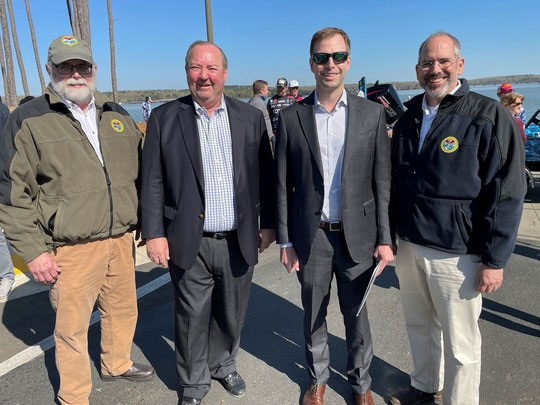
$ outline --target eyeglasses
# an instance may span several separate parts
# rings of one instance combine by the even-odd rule
[[[331,56],[335,64],[339,64],[343,63],[348,59],[349,53],[347,52],[336,52],[332,53],[314,53],[311,58],[314,63],[319,65],[323,65],[327,63]]]
[[[89,75],[92,71],[93,66],[88,64],[82,64],[74,66],[75,65],[63,64],[58,64],[60,65],[55,65],[55,66],[57,70],[60,74],[71,74],[75,68],[77,70],[79,74],[84,75]]]
[[[444,70],[447,69],[454,64],[457,60],[457,59],[453,60],[444,58],[439,60],[433,61],[426,61],[419,64],[418,65],[422,70],[426,71],[431,70],[437,63],[440,68]]]

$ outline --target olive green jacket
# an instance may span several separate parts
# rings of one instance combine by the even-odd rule
[[[100,160],[81,127],[62,100],[49,86],[43,95],[19,107],[11,114],[0,137],[0,224],[15,252],[28,262],[45,252],[54,250],[57,245],[105,238],[122,234],[135,228],[137,221],[137,183],[139,168],[139,150],[141,143],[141,135],[128,113],[120,106],[96,92],[95,101],[100,143],[104,164]]]

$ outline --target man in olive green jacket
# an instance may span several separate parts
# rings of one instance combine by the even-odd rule
[[[91,376],[87,345],[87,333],[91,314],[96,300],[101,313],[101,376],[107,381],[123,378],[135,381],[146,381],[156,375],[152,367],[131,362],[130,353],[137,317],[132,231],[137,225],[137,193],[136,184],[139,168],[138,152],[142,138],[133,121],[125,110],[96,91],[96,68],[89,48],[83,40],[66,34],[54,40],[49,47],[47,68],[51,81],[44,94],[16,109],[8,120],[0,140],[0,223],[15,252],[23,258],[36,281],[50,285],[50,300],[56,312],[55,332],[56,362],[60,377],[59,401],[63,404],[88,404],[91,388]]]

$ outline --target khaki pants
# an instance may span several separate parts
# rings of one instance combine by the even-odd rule
[[[444,404],[478,404],[481,362],[481,337],[478,325],[478,321],[482,308],[481,294],[475,289],[475,282],[480,263],[479,257],[474,255],[459,255],[448,253],[400,240],[395,265],[399,279],[406,326],[410,342],[414,368],[411,374],[411,386],[426,392],[435,392],[444,388],[443,399]]]
[[[101,240],[63,246],[59,248],[55,258],[61,269],[61,273],[50,291],[50,301],[56,312],[56,321],[54,333],[56,348],[56,363],[60,378],[59,401],[63,404],[87,404],[92,386],[87,334],[92,310],[96,301],[101,314],[101,374],[118,375],[123,373],[131,367],[130,352],[137,319],[137,308],[132,233],[127,233],[121,236]]]

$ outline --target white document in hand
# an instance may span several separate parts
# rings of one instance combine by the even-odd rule
[[[359,308],[356,315],[357,316],[359,315],[367,299],[369,293],[374,283],[380,268],[380,260],[375,267],[373,271],[367,287],[362,300]]]

